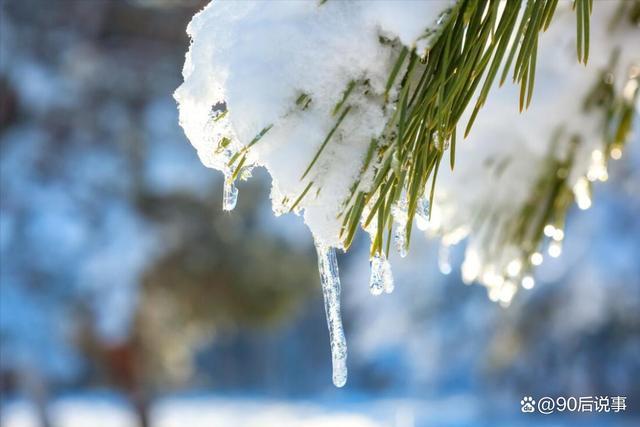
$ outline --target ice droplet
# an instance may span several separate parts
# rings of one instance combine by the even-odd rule
[[[238,190],[231,178],[232,177],[225,177],[223,193],[223,211],[232,211],[236,207],[238,195]]]
[[[347,367],[346,363],[347,355],[347,347],[341,318],[340,303],[340,298],[341,288],[335,248],[325,246],[316,242],[316,247],[318,258],[318,264],[323,294],[330,339],[331,351],[332,356],[333,382],[336,387],[341,387],[345,385],[347,378]]]

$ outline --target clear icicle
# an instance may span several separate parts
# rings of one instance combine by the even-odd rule
[[[340,298],[341,288],[335,250],[336,249],[316,243],[316,248],[318,256],[318,263],[324,299],[326,315],[330,338],[332,359],[333,375],[333,382],[336,387],[341,387],[345,385],[347,378],[347,367],[346,363],[347,355],[347,346],[342,324],[340,308]]]
[[[382,258],[378,253],[370,260],[371,267],[369,289],[371,294],[376,296],[382,294],[384,289],[384,280],[383,282],[384,268]]]
[[[394,288],[394,282],[390,264],[385,255],[383,254],[376,254],[371,260],[370,291],[372,295],[379,295],[384,292],[389,293],[393,292]]]
[[[407,254],[408,249],[407,244],[406,227],[408,219],[408,202],[405,189],[403,191],[400,198],[395,205],[392,212],[396,226],[394,234],[394,242],[399,255],[404,258]]]
[[[429,226],[429,217],[430,209],[429,200],[425,197],[421,197],[418,201],[416,209],[416,222],[417,228],[423,231],[427,230]]]
[[[442,244],[439,249],[438,260],[438,265],[439,269],[442,274],[447,275],[451,273],[452,269],[450,262],[450,248],[448,245]]]
[[[384,291],[388,294],[392,293],[395,288],[395,286],[390,262],[385,258],[383,262],[383,277]]]
[[[405,225],[398,224],[395,231],[394,236],[394,240],[398,253],[402,258],[406,257],[408,252],[407,249],[407,244],[405,222]]]
[[[236,207],[238,195],[238,190],[230,176],[226,176],[224,181],[223,198],[223,211],[232,211]]]

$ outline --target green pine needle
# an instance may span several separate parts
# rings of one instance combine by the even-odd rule
[[[296,208],[306,195],[314,183],[313,181],[312,181],[308,183],[308,184],[297,199],[295,201],[292,205],[289,210],[289,212],[293,212],[295,208]]]
[[[336,122],[334,126],[324,140],[319,149],[303,174],[300,179],[304,179],[310,171],[318,159],[320,155],[333,135],[340,125],[352,107],[347,106],[342,113]]]

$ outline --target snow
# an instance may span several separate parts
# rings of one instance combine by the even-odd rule
[[[204,394],[170,395],[160,399],[152,406],[150,414],[150,425],[154,427],[201,426],[278,427],[300,426],[313,427],[377,427],[388,426],[399,427],[457,425],[468,425],[478,414],[478,406],[474,399],[463,395],[454,395],[436,400],[392,399],[377,399],[352,396],[338,401],[318,399],[285,400],[247,396],[228,397]],[[51,404],[52,427],[132,427],[137,425],[132,408],[116,396],[87,393],[73,395],[58,399]],[[14,400],[5,405],[0,415],[3,427],[30,427],[38,425],[34,408],[23,400]]]
[[[319,6],[317,2],[282,1],[269,3],[220,1],[211,3],[193,18],[187,30],[193,40],[183,69],[184,83],[176,90],[175,97],[179,104],[181,125],[205,165],[226,172],[228,155],[215,153],[219,141],[224,135],[233,140],[229,150],[233,153],[248,145],[261,130],[274,125],[248,152],[248,164],[264,166],[273,178],[271,195],[274,212],[288,212],[292,202],[282,203],[283,198],[295,201],[309,183],[313,182],[312,189],[296,208],[304,211],[304,219],[317,241],[327,246],[342,247],[338,236],[341,223],[336,218],[361,165],[372,138],[380,134],[387,117],[379,100],[396,56],[395,50],[379,41],[380,36],[397,37],[411,45],[452,1],[417,2],[328,2]],[[349,98],[350,110],[307,177],[300,179],[336,122],[333,110],[351,81],[359,82],[368,80],[370,95],[365,94],[362,85],[357,84]],[[224,118],[212,121],[211,107],[225,101],[229,113]],[[312,100],[306,109],[297,108],[296,101],[304,93]]]
[[[523,416],[519,409],[520,398],[514,399],[503,413],[491,414],[471,396],[456,394],[437,399],[428,399],[352,397],[339,401],[316,399],[285,400],[247,396],[226,397],[207,394],[167,395],[152,406],[149,426],[154,427],[209,427],[213,426],[258,427],[437,427],[447,426],[452,427],[490,425],[497,427],[526,426],[548,427],[575,423],[576,416],[580,415],[580,426],[600,426],[604,418],[607,426],[618,427],[632,426],[635,420],[609,414],[556,414],[544,417]],[[71,395],[57,400],[51,406],[52,427],[133,427],[138,425],[132,408],[116,396],[87,393]],[[39,426],[33,406],[21,400],[15,400],[3,406],[0,418],[4,427],[34,427]]]

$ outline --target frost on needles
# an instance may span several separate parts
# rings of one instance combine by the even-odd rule
[[[420,232],[443,239],[438,264],[444,273],[450,273],[449,246],[467,239],[462,279],[485,284],[491,299],[507,305],[519,287],[533,288],[533,268],[544,260],[543,247],[552,256],[560,255],[565,214],[575,200],[581,209],[590,205],[590,188],[593,181],[606,179],[607,162],[621,154],[636,101],[639,70],[638,50],[631,47],[638,28],[620,18],[614,2],[536,0],[521,3],[486,0],[316,2],[312,1],[242,2],[215,0],[193,18],[187,29],[192,41],[183,69],[184,82],[176,91],[181,124],[204,164],[225,174],[223,209],[233,210],[238,196],[237,181],[249,178],[253,167],[265,167],[272,179],[271,200],[275,215],[291,212],[302,215],[315,240],[330,337],[335,385],[346,383],[346,343],[340,317],[340,285],[335,249],[347,250],[358,227],[371,235],[370,293],[377,296],[394,288],[390,259],[394,248],[402,257],[408,253],[412,236]]]

